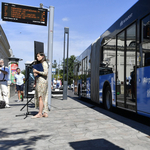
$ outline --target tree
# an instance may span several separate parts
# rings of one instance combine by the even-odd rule
[[[73,82],[74,75],[73,71],[74,67],[74,60],[77,58],[73,55],[71,55],[69,59],[68,57],[68,85],[72,84]],[[65,59],[65,80],[67,80],[67,59]],[[63,83],[63,70],[62,68],[60,71],[59,69],[59,74],[60,78],[62,81]],[[63,62],[61,65],[63,69],[63,64]]]
[[[22,70],[21,73],[25,75],[26,71],[27,70]]]

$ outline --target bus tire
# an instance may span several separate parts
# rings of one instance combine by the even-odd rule
[[[105,89],[104,96],[105,100],[104,98],[104,103],[105,109],[110,110],[111,112],[112,108],[112,96],[110,86],[107,86]]]

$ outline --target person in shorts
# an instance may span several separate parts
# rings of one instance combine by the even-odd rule
[[[17,73],[16,75],[15,73],[15,75],[16,89],[18,93],[18,102],[24,101],[23,100],[24,92],[23,94],[24,86],[25,76],[21,73],[20,68],[18,68],[16,69]],[[22,100],[21,97],[20,96],[22,96]]]

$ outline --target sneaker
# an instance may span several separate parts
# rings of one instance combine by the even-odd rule
[[[21,100],[16,101],[19,102],[21,102]]]
[[[8,104],[4,107],[6,108],[10,108],[10,106]]]

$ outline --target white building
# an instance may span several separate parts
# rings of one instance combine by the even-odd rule
[[[13,53],[12,55],[12,49],[11,51],[10,46],[6,36],[3,29],[2,28],[0,24],[0,58],[4,59],[4,63],[6,67],[7,66],[9,65],[9,59],[7,58],[12,57]],[[15,93],[15,85],[12,85],[8,84],[8,97],[10,97],[14,95]]]
[[[9,50],[10,50],[10,46],[6,36],[0,24],[0,58],[3,58],[4,60],[5,66],[8,66],[8,61],[9,63],[8,57],[11,57],[11,54]]]

